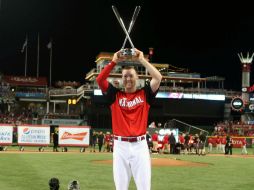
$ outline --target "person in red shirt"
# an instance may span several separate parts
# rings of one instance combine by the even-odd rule
[[[185,134],[183,133],[184,134],[179,134],[179,138],[180,148],[180,154],[185,148],[184,144],[185,140],[184,138]]]
[[[222,136],[221,139],[221,152],[224,153],[225,153],[226,140],[226,136]]]
[[[152,141],[153,145],[152,152],[157,153],[158,153],[158,131],[154,131],[156,132],[152,135]]]
[[[151,76],[151,80],[149,84],[147,82],[144,87],[138,90],[136,84],[137,83],[138,75],[134,67],[126,67],[122,69],[122,80],[124,91],[118,89],[108,82],[107,78],[116,64],[125,60],[127,58],[121,56],[121,51],[115,52],[112,60],[101,72],[96,79],[98,84],[101,89],[105,99],[107,100],[110,105],[112,121],[112,129],[114,136],[113,167],[113,173],[116,190],[127,190],[132,176],[132,174],[138,190],[147,190],[151,189],[151,161],[147,143],[145,139],[146,135],[146,131],[148,124],[148,117],[151,101],[154,99],[159,88],[162,77],[159,71],[145,59],[143,52],[136,49],[134,49],[136,55],[132,57],[132,61],[139,62],[144,66]]]
[[[111,137],[110,132],[106,132],[106,134],[104,138],[104,144],[105,142],[104,147],[104,153],[106,149],[107,152],[110,152],[110,139]]]
[[[241,154],[248,154],[246,147],[247,141],[246,143],[246,139],[245,137],[242,141],[242,149]]]
[[[163,138],[163,144],[162,148],[161,153],[169,153],[169,135],[167,134],[165,134]]]
[[[218,136],[217,135],[216,142],[216,150],[217,152],[221,151],[221,138]]]
[[[213,139],[212,138],[208,138],[208,153],[211,153],[213,148]]]

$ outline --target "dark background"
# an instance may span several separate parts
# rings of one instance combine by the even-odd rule
[[[27,72],[29,76],[36,76],[37,44],[37,36],[40,32],[40,76],[49,76],[49,51],[46,46],[51,38],[53,39],[53,59],[52,74],[53,80],[79,81],[84,82],[85,75],[90,69],[95,67],[95,58],[101,51],[114,52],[121,48],[125,36],[111,8],[112,4],[117,7],[127,26],[136,5],[141,5],[141,10],[133,29],[131,37],[135,46],[148,54],[148,47],[154,47],[153,63],[167,63],[179,67],[187,68],[192,72],[198,72],[203,77],[215,75],[225,77],[225,89],[241,90],[241,65],[237,54],[241,52],[245,55],[248,51],[253,53],[254,37],[254,16],[250,5],[243,2],[233,3],[223,5],[222,2],[210,1],[199,3],[192,1],[185,1],[135,0],[41,0],[1,0],[0,15],[0,71],[5,74],[14,75],[24,75],[24,55],[20,51],[25,40],[26,34],[28,34],[28,68]],[[251,76],[251,85],[253,80]]]
[[[155,121],[156,125],[160,122],[164,126],[165,123],[173,119],[178,119],[178,120],[198,126],[212,126],[216,123],[224,120],[224,109],[225,103],[224,101],[188,99],[177,99],[157,98],[152,104],[149,113],[149,118],[148,122],[149,124],[153,121]],[[91,106],[87,111],[89,118],[89,123],[90,123],[97,128],[108,128],[111,124],[111,113],[109,107],[106,103],[105,99],[101,98],[101,96],[92,96],[92,102]],[[231,114],[234,115],[234,113]]]

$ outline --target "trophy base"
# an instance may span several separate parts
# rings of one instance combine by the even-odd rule
[[[134,49],[126,48],[125,49],[121,49],[120,56],[127,60],[132,60],[133,57],[136,56],[135,50]]]
[[[126,49],[121,49],[120,55],[121,59],[122,57],[123,59],[124,60],[119,63],[118,64],[122,66],[134,66],[139,65],[141,64],[137,61],[136,56],[135,50],[131,48],[124,48]]]

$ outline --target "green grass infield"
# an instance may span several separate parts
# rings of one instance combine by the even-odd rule
[[[23,152],[19,151],[17,147],[8,147],[7,151],[0,151],[0,162],[1,166],[0,173],[0,189],[7,190],[49,190],[48,182],[50,178],[57,177],[60,181],[60,190],[66,190],[69,182],[74,179],[80,181],[81,190],[89,189],[90,190],[111,190],[115,189],[114,184],[111,163],[107,164],[100,161],[108,161],[112,160],[112,153],[91,153],[87,148],[85,152],[80,152],[78,148],[69,148],[67,152],[52,152],[52,147],[46,147],[44,152],[38,152],[38,147],[26,147]],[[253,149],[248,149],[248,155],[241,155],[241,149],[233,149],[233,156],[226,156],[221,153],[213,152],[204,156],[192,155],[151,154],[152,161],[160,162],[165,161],[172,163],[176,161],[179,163],[192,163],[192,165],[174,165],[164,166],[153,165],[152,170],[152,190],[162,190],[166,189],[177,190],[252,190],[254,187],[254,160]],[[131,181],[129,190],[135,190],[136,188],[133,179]]]

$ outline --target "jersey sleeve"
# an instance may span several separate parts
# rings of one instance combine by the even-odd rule
[[[107,91],[103,92],[104,99],[105,97],[107,101],[110,105],[114,102],[115,102],[116,98],[116,95],[119,90],[120,89],[115,88],[110,82],[109,85],[107,89]]]
[[[150,104],[154,101],[157,94],[159,90],[159,87],[156,92],[153,92],[151,88],[150,83],[145,83],[144,90],[146,95],[146,99],[149,104]]]
[[[105,67],[97,77],[96,80],[98,84],[102,91],[102,92],[106,92],[109,86],[109,82],[107,81],[107,77],[108,77],[111,71],[114,67],[116,64],[116,63],[112,61],[107,65]]]

